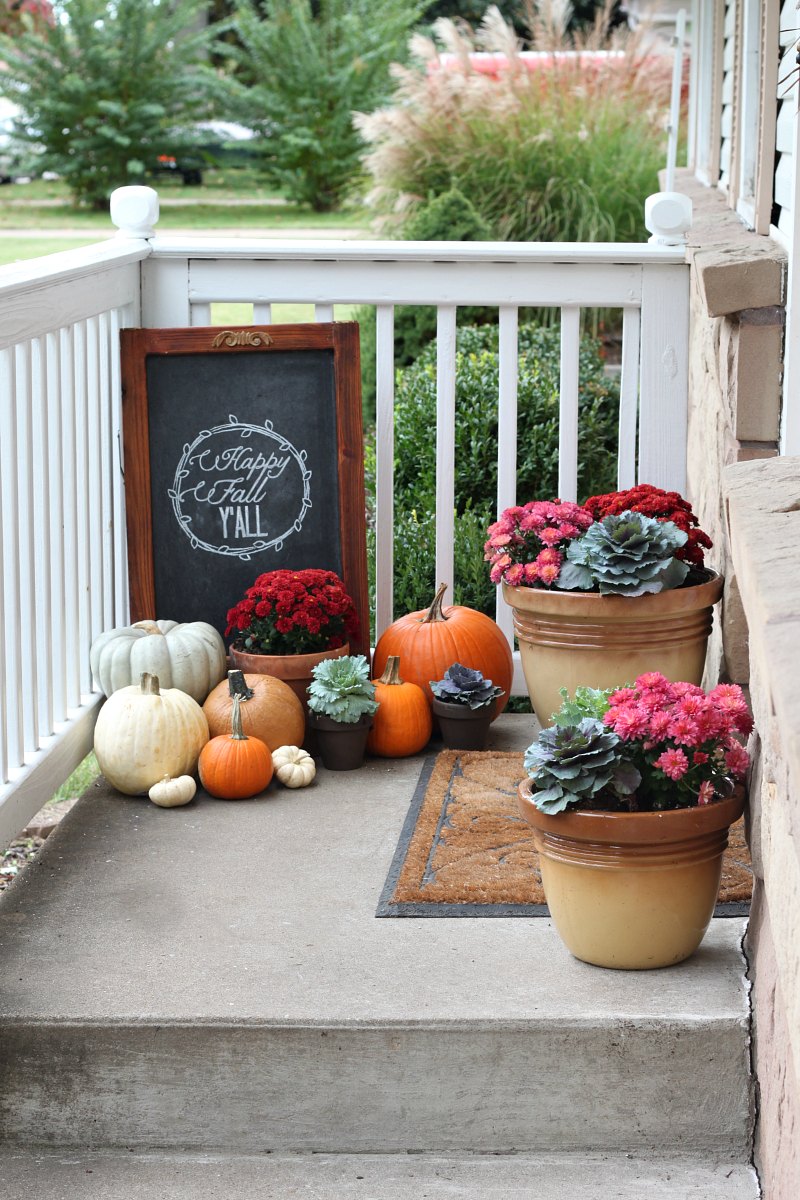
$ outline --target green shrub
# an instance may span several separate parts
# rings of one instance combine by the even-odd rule
[[[231,82],[233,114],[263,134],[267,171],[290,199],[321,212],[337,207],[361,171],[362,140],[353,123],[353,111],[371,112],[391,91],[389,68],[393,59],[403,56],[405,39],[426,5],[418,0],[252,0],[241,0],[236,15],[237,41],[222,50],[235,61],[239,74]]]
[[[635,241],[644,239],[643,207],[646,196],[658,189],[657,173],[664,160],[666,142],[663,121],[669,102],[669,69],[654,54],[646,57],[629,42],[625,54],[586,65],[578,56],[548,57],[532,70],[519,57],[516,37],[496,10],[489,10],[476,37],[446,19],[435,23],[439,42],[458,59],[454,65],[443,66],[434,41],[415,38],[416,63],[395,73],[398,83],[393,106],[358,119],[370,149],[365,161],[373,182],[372,205],[402,237],[414,208],[455,187],[474,204],[497,240]],[[545,19],[532,20],[533,46],[548,51],[571,48],[578,43]],[[507,55],[510,66],[493,77],[478,71],[468,56],[477,47]],[[603,41],[602,29],[580,45],[592,49],[621,46],[621,33]]]
[[[496,517],[498,422],[498,331],[496,325],[458,329],[456,368],[455,525],[455,601],[494,615],[495,595],[483,558],[486,525]],[[435,347],[432,343],[412,366],[397,372],[395,412],[395,484],[394,611],[396,615],[428,606],[434,589],[436,374]],[[517,495],[519,502],[558,494],[559,331],[522,323],[519,329]],[[619,392],[617,382],[606,377],[597,340],[584,336],[580,346],[579,379],[579,497],[603,493],[615,488]],[[375,467],[375,430],[366,437],[367,494],[374,495]],[[370,563],[374,573],[374,532],[370,532]]]
[[[118,186],[140,182],[168,143],[171,150],[179,144],[178,132],[204,116],[204,101],[213,86],[213,76],[202,59],[209,35],[196,29],[201,0],[176,0],[168,5],[145,0],[66,0],[59,7],[61,18],[50,25],[41,23],[12,38],[0,36],[0,92],[20,106],[25,119],[19,134],[41,150],[41,164],[64,177],[76,202],[104,208],[111,191]]]

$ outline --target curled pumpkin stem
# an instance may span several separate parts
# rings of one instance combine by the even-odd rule
[[[422,623],[434,623],[446,621],[448,619],[443,611],[443,598],[448,585],[445,583],[440,584],[433,601],[426,615],[423,619]]]

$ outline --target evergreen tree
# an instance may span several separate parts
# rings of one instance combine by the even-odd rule
[[[360,170],[359,156],[364,146],[351,118],[354,111],[371,111],[387,98],[391,90],[389,65],[404,56],[409,33],[427,5],[421,0],[268,0],[243,0],[236,14],[237,43],[227,48],[239,71],[230,84],[240,121],[260,131],[265,139],[267,171],[292,199],[323,212],[336,208]]]
[[[140,181],[168,140],[171,151],[176,145],[176,133],[201,117],[213,77],[203,60],[208,35],[198,18],[205,8],[202,0],[61,0],[54,24],[30,28],[14,37],[0,36],[0,57],[7,69],[0,72],[0,92],[18,105],[23,115],[18,125],[19,138],[41,147],[41,165],[62,175],[77,202],[103,207],[114,187]]]

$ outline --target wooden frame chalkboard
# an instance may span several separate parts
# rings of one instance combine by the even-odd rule
[[[326,568],[341,576],[359,611],[360,635],[351,652],[369,653],[363,452],[358,324],[351,322],[223,328],[129,329],[121,331],[123,434],[131,621],[153,618],[207,621],[224,633],[226,614],[260,573],[275,569]]]

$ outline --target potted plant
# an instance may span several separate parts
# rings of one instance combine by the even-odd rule
[[[378,704],[375,700],[375,686],[369,678],[369,668],[365,655],[324,659],[313,667],[312,678],[308,691],[309,725],[316,732],[317,746],[324,766],[331,770],[348,770],[357,768],[363,763],[368,736]]]
[[[525,754],[525,765],[531,777],[519,785],[518,802],[522,815],[532,825],[547,901],[558,932],[573,955],[585,961],[607,967],[642,969],[671,965],[691,955],[700,943],[714,911],[729,826],[742,814],[748,756],[739,739],[753,727],[740,687],[721,683],[707,694],[695,684],[670,682],[658,672],[641,675],[632,686],[609,692],[581,688],[555,715],[555,725],[543,730]]]
[[[445,745],[455,749],[484,749],[498,700],[504,693],[503,689],[494,685],[491,679],[485,679],[481,671],[472,669],[456,662],[446,670],[442,679],[429,682],[433,694],[432,707],[433,715],[437,718]]]
[[[358,633],[358,622],[354,603],[341,580],[334,572],[310,568],[296,571],[276,570],[260,575],[241,600],[227,612],[226,636],[234,636],[229,651],[232,665],[246,672],[271,675],[284,680],[293,689],[307,710],[307,690],[312,677],[312,668],[323,659],[349,654],[349,639]]]
[[[502,584],[504,598],[514,611],[514,625],[531,702],[541,723],[546,724],[559,703],[559,689],[588,685],[601,689],[618,686],[644,672],[656,669],[673,681],[701,682],[714,605],[722,594],[722,577],[704,567],[703,550],[712,546],[688,503],[678,494],[646,485],[628,490],[590,498],[584,506],[557,501],[534,501],[505,510],[489,529],[485,550],[493,581]]]

